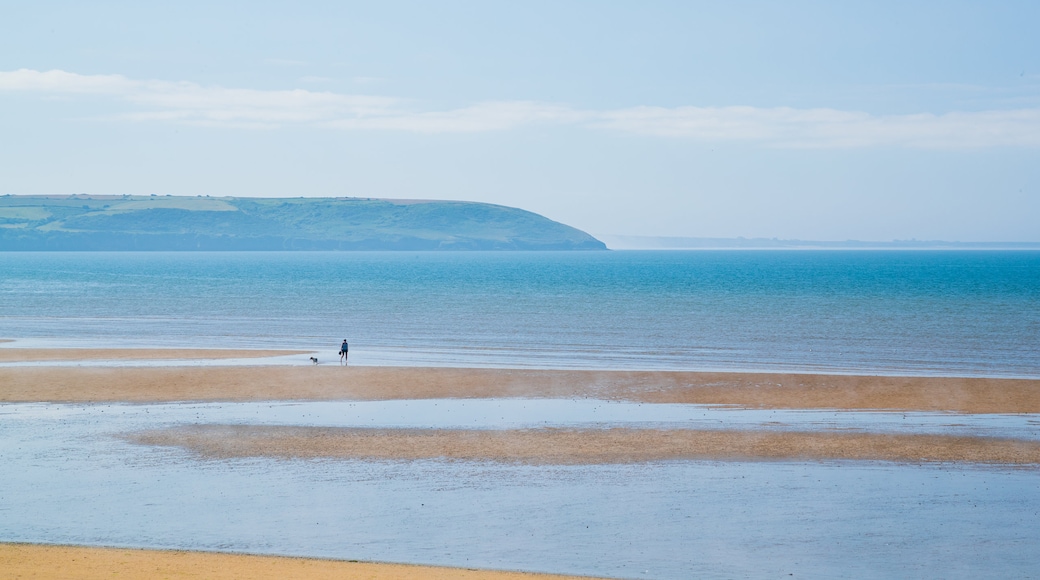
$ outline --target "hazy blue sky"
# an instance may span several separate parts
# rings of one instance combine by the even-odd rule
[[[0,193],[55,193],[442,198],[483,201],[523,207],[600,235],[742,236],[837,240],[939,239],[969,241],[1040,241],[1040,2],[537,2],[95,2],[0,2]]]

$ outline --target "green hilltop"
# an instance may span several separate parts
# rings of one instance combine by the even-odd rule
[[[497,205],[471,202],[353,198],[262,198],[158,196],[40,196],[0,195],[0,251],[79,250],[98,251],[167,250],[604,250],[606,245],[584,232],[525,210]]]

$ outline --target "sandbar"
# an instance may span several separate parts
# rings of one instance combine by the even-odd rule
[[[298,400],[391,400],[451,398],[583,398],[654,403],[709,404],[756,408],[942,411],[964,413],[1040,413],[1040,379],[855,376],[814,374],[484,369],[396,367],[344,367],[333,365],[279,366],[52,367],[0,367],[0,402],[132,402]]]
[[[482,579],[491,580],[564,580],[579,577],[569,576],[412,565],[375,563],[289,557],[179,551],[0,543],[0,567],[4,578],[22,578],[95,580],[116,578],[147,579],[153,578],[226,580],[246,578],[255,580],[314,579],[418,580]]]
[[[141,348],[119,349],[77,348],[60,349],[28,348],[0,348],[0,362],[48,362],[71,361],[108,360],[116,361],[139,360],[207,360],[249,358],[264,358],[308,353],[310,351],[282,350],[209,349],[149,349]]]
[[[144,445],[181,447],[205,458],[273,457],[291,459],[329,458],[371,460],[412,460],[433,459],[500,462],[547,465],[614,464],[669,460],[864,460],[907,462],[960,462],[1023,465],[1040,465],[1040,441],[924,434],[887,434],[856,432],[789,432],[733,430],[543,428],[507,430],[346,428],[251,425],[191,425],[132,433],[124,436],[129,441]]]

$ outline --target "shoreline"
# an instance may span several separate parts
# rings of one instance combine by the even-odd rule
[[[748,408],[929,411],[959,413],[1040,413],[1040,379],[1012,379],[870,376],[780,373],[740,373],[678,371],[606,371],[426,367],[358,367],[291,365],[245,366],[77,366],[37,365],[0,367],[0,403],[149,403],[197,401],[330,400],[392,400],[452,398],[583,398],[639,402],[736,406]],[[214,356],[227,353],[239,351],[217,351]]]
[[[220,580],[247,578],[259,580],[293,578],[304,580],[332,578],[363,578],[371,580],[448,580],[456,578],[463,580],[575,580],[593,577],[421,565],[254,554],[146,548],[132,548],[0,542],[0,569],[14,578],[75,578],[79,580],[98,580],[115,576],[134,578],[177,577],[198,577]]]
[[[286,357],[304,355],[317,355],[322,367],[341,366],[338,357],[329,355],[329,348],[272,348],[254,349],[214,346],[113,346],[97,347],[71,346],[67,348],[55,348],[50,340],[46,346],[21,346],[27,339],[0,338],[0,368],[16,366],[93,366],[103,368],[109,366],[138,366],[153,367],[176,366],[189,367],[204,361],[229,361],[226,366],[239,367],[266,365],[276,366],[290,364]],[[351,368],[404,368],[554,372],[661,373],[680,373],[754,376],[759,375],[857,377],[887,379],[923,379],[1040,381],[1040,373],[1024,374],[993,372],[961,372],[939,369],[924,371],[903,369],[847,368],[830,368],[746,366],[708,366],[695,368],[659,366],[524,365],[501,361],[473,363],[459,360],[446,364],[435,362],[380,359],[359,363],[356,357]],[[297,361],[301,367],[314,364],[305,357]]]
[[[95,361],[206,360],[267,358],[311,353],[311,351],[297,350],[278,350],[216,349],[188,349],[174,348],[166,349],[144,348],[71,348],[67,349],[0,347],[0,362],[54,362]],[[13,341],[0,339],[0,343]]]

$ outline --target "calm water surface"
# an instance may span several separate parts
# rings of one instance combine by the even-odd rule
[[[1040,252],[961,252],[722,251],[716,252],[356,253],[0,253],[0,336],[31,339],[27,344],[83,346],[104,345],[305,348],[333,354],[342,338],[350,338],[354,363],[564,368],[811,371],[862,373],[1040,377]]]
[[[873,431],[1038,438],[1037,416],[727,410],[693,406],[534,400],[114,405],[0,404],[0,540],[220,550],[645,578],[908,577],[1035,577],[1040,564],[1040,470],[954,464],[918,465],[875,462],[655,462],[632,465],[530,466],[479,462],[238,459],[202,460],[181,449],[131,445],[119,436],[133,430],[190,423],[232,423],[500,428],[553,425]],[[350,338],[352,363],[609,369],[762,370],[1040,377],[1040,252],[809,252],[397,253],[0,253],[0,337],[19,338],[19,346],[178,346],[317,349],[331,363],[341,338]]]
[[[462,461],[384,461],[251,459],[203,460],[181,449],[130,445],[118,436],[134,430],[194,423],[226,422],[259,424],[514,427],[544,425],[703,427],[727,414],[730,428],[807,430],[861,428],[872,431],[1017,436],[1037,417],[954,417],[923,413],[880,413],[872,423],[861,413],[726,411],[679,405],[637,405],[597,401],[451,400],[338,403],[238,403],[131,405],[0,404],[0,540],[234,551],[657,579],[817,577],[838,578],[1029,578],[1040,568],[1040,470],[949,464],[916,465],[880,462],[791,462],[669,461],[624,465],[538,466]]]

